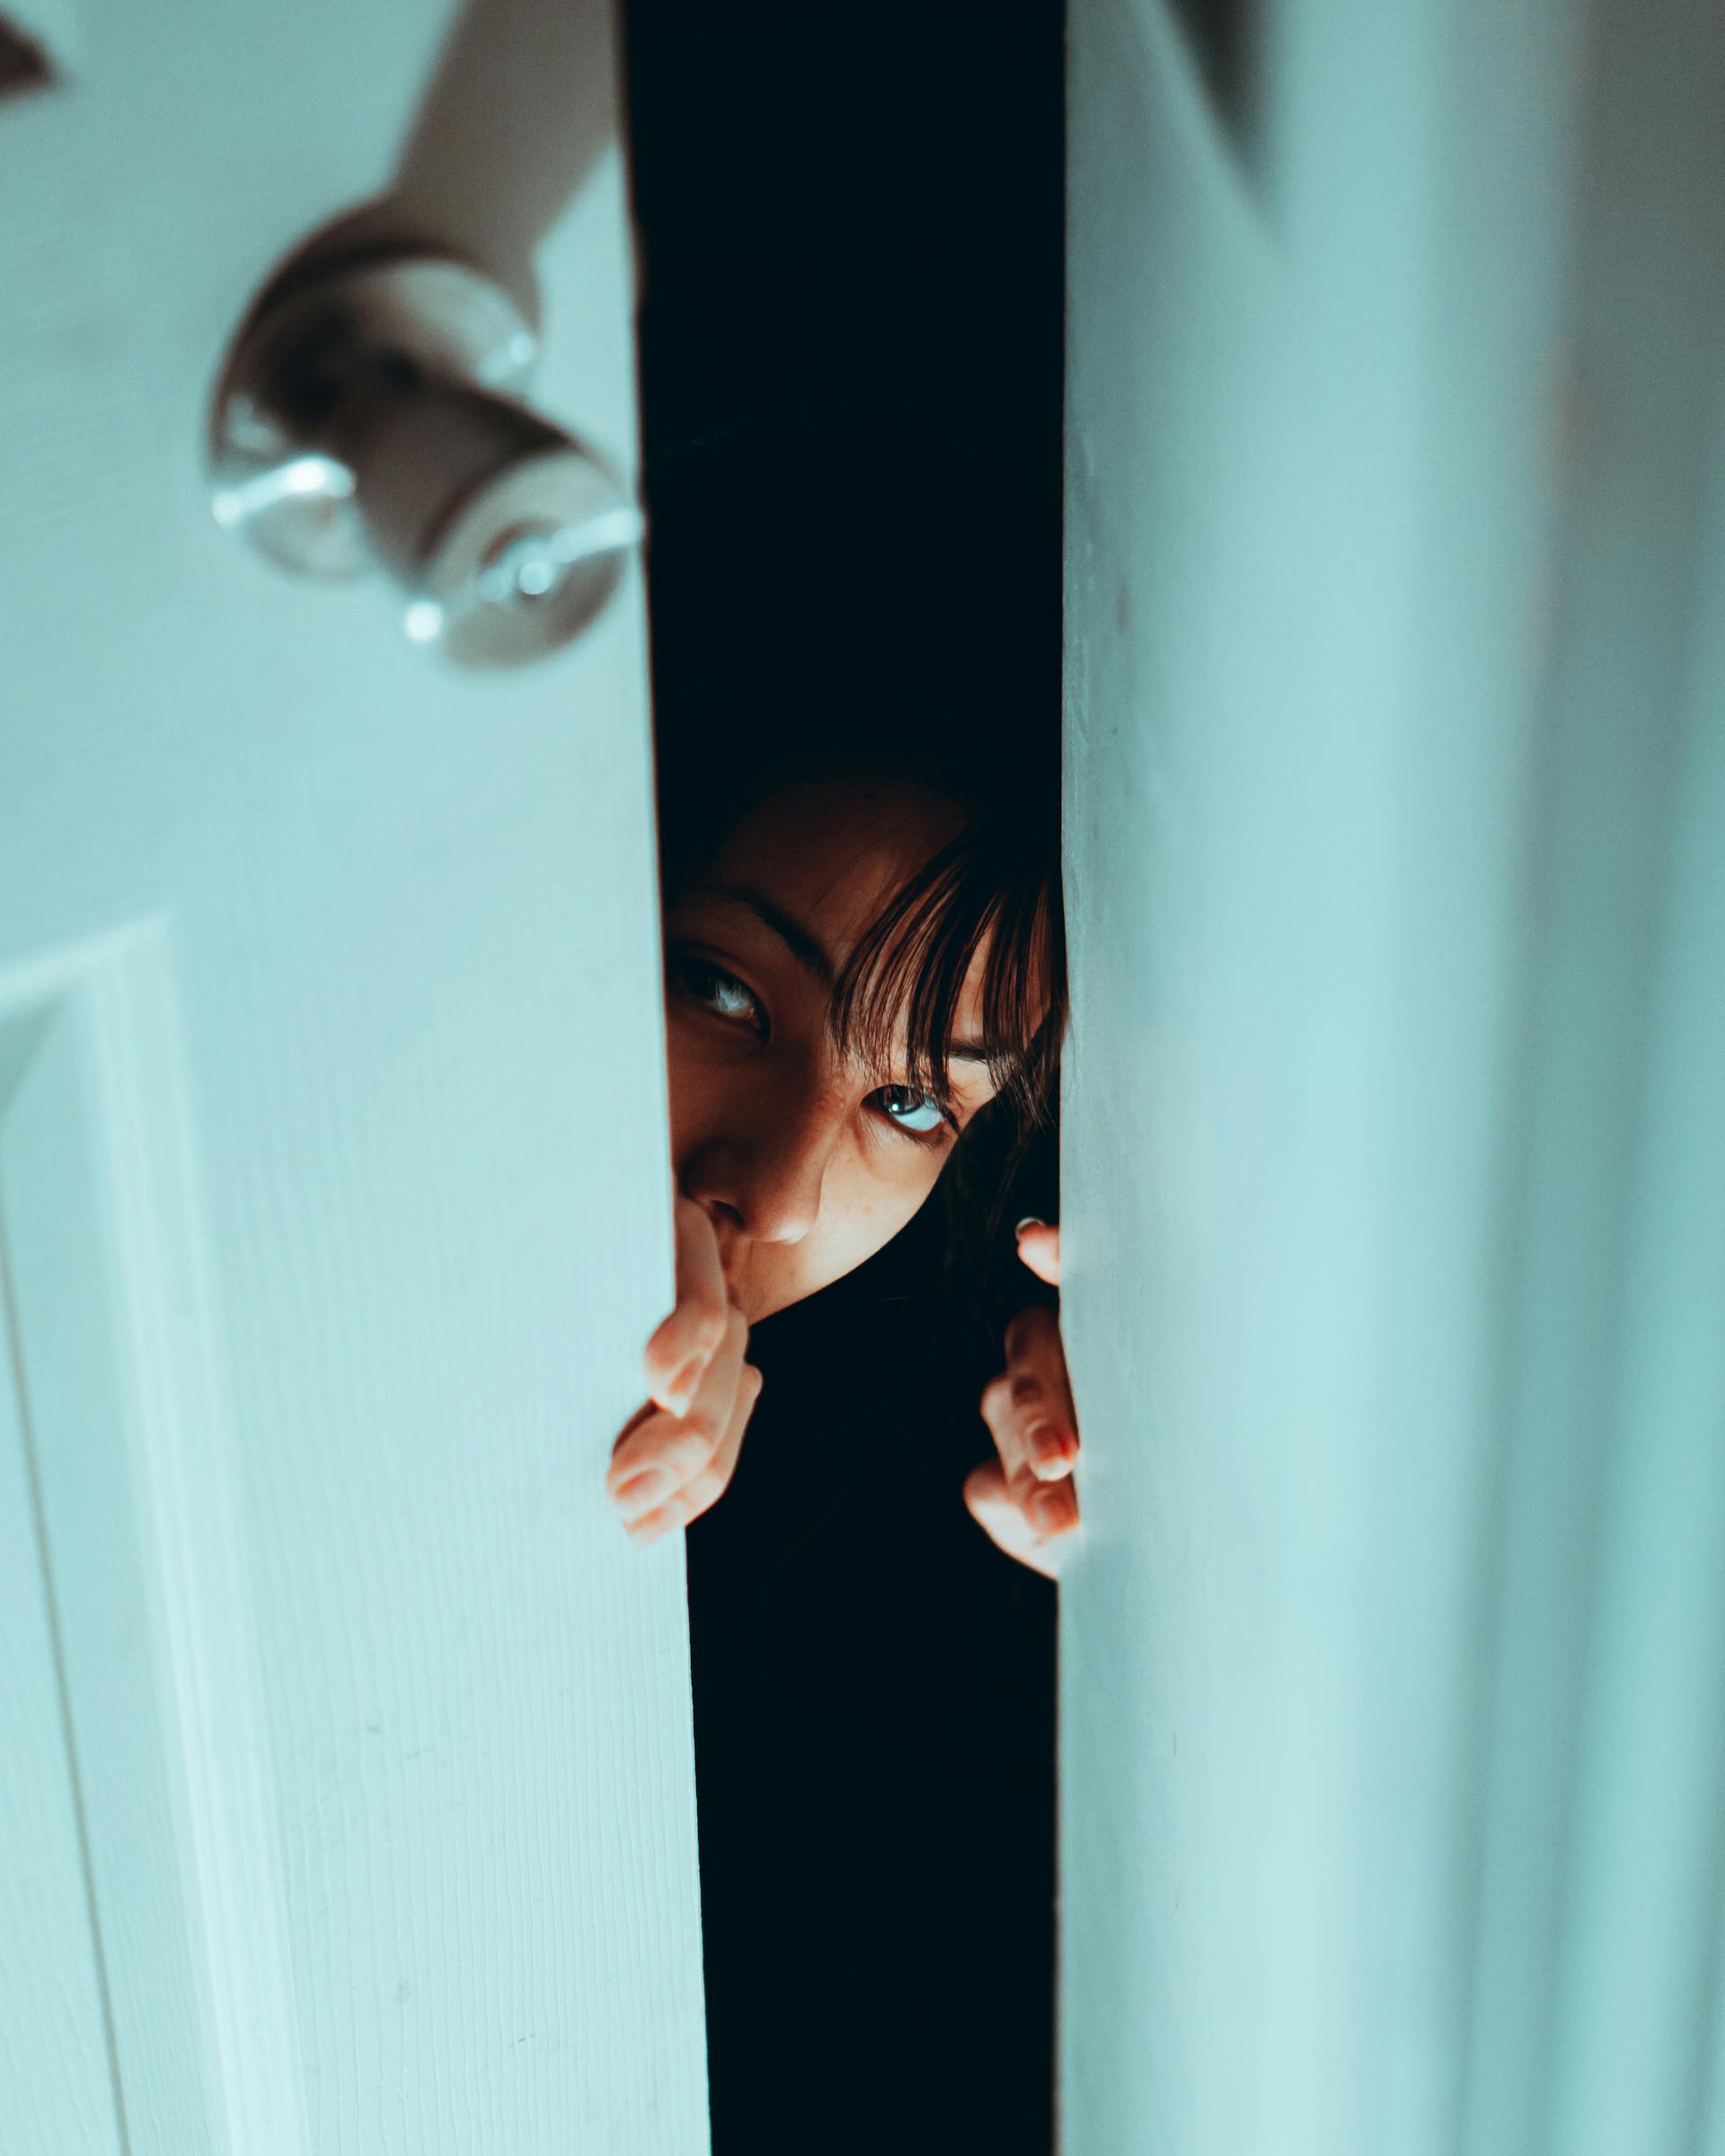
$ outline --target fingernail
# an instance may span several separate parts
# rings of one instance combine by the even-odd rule
[[[1062,1463],[1066,1456],[1060,1435],[1049,1423],[1040,1423],[1029,1429],[1026,1441],[1037,1469],[1043,1470]]]
[[[655,1465],[646,1469],[623,1484],[615,1493],[615,1502],[627,1513],[644,1511],[667,1495],[673,1486],[674,1477],[665,1467]]]
[[[1035,1215],[1027,1215],[1018,1221],[1014,1229],[1015,1237],[1021,1237],[1027,1228],[1034,1226],[1047,1226],[1048,1223]]]

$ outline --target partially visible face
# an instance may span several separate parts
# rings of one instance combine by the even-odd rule
[[[767,800],[739,825],[671,906],[666,921],[669,1080],[673,1163],[679,1191],[702,1205],[716,1226],[731,1295],[751,1323],[808,1296],[863,1263],[910,1220],[932,1190],[962,1127],[994,1095],[980,1049],[980,981],[987,947],[979,950],[957,1007],[949,1114],[907,1082],[902,1034],[890,1072],[870,1071],[837,1057],[828,1030],[833,983],[854,946],[897,890],[959,832],[959,815],[949,804],[908,784],[849,782],[801,784]]]

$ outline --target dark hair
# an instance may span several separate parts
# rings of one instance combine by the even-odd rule
[[[909,1082],[943,1094],[955,1007],[978,948],[990,938],[980,1000],[993,1077],[1025,1138],[1049,1110],[1067,1011],[1060,883],[1059,526],[1055,508],[955,448],[893,431],[855,429],[734,438],[687,446],[648,467],[649,561],[663,879],[668,898],[749,809],[801,781],[844,775],[907,777],[956,803],[964,819],[960,833],[895,895],[851,953],[832,1003],[838,1044],[883,1065],[901,1020],[908,1035]]]

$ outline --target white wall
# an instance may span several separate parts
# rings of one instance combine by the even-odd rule
[[[1066,1330],[1085,1441],[1086,1550],[1063,1587],[1063,2104],[1066,2156],[1687,2152],[1710,2095],[1701,2035],[1720,1941],[1718,1683],[1725,1575],[1725,1161],[1711,1102],[1725,1101],[1725,682],[1717,642],[1725,542],[1707,477],[1719,425],[1721,19],[1697,0],[1659,9],[1288,4],[1268,16],[1257,119],[1237,134],[1211,109],[1172,20],[1148,0],[1073,0],[1069,278],[1067,843],[1075,997],[1066,1119]]]

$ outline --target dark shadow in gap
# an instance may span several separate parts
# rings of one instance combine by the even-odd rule
[[[989,2150],[992,2156],[1045,2156],[1053,2145],[1055,1588],[995,1550],[963,1508],[962,1479],[991,1446],[976,1407],[1011,1310],[1045,1295],[1012,1254],[1012,1220],[1058,1215],[1053,1131],[1008,1176],[1009,1133],[985,1115],[967,1139],[972,1188],[933,1200],[866,1265],[755,1327],[748,1352],[767,1377],[730,1489],[687,1533],[713,2156]],[[991,680],[1058,729],[1064,243],[1063,9],[1044,0],[818,7],[633,0],[627,9],[632,174],[643,273],[641,343],[655,696],[660,721],[662,840],[691,792],[675,698],[739,651],[783,682],[799,640],[816,673],[889,671],[942,694]]]

